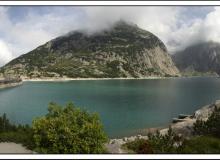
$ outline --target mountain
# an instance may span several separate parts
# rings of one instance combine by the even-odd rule
[[[210,74],[219,74],[220,76],[220,43],[214,42],[210,41],[212,42],[205,42],[193,45],[188,47],[182,51],[179,52],[173,55],[172,58],[174,62],[178,68],[181,72],[186,72],[190,73],[195,72],[203,74],[205,73]]]
[[[175,76],[179,75],[179,71],[175,66],[165,46],[161,40],[151,33],[140,28],[136,25],[128,23],[123,21],[119,21],[110,29],[91,34],[87,34],[81,31],[75,31],[52,40],[41,46],[11,61],[0,69],[4,74],[14,74],[19,75],[23,78],[61,77],[84,78],[92,77],[95,78],[100,78],[107,77],[105,78],[122,77],[136,77],[159,76]]]

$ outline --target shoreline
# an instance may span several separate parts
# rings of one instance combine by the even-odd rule
[[[147,133],[147,132],[154,133],[158,130],[160,134],[163,135],[167,134],[169,127],[170,126],[175,133],[182,136],[187,137],[191,137],[193,134],[193,129],[194,123],[198,120],[206,121],[211,114],[212,114],[215,109],[216,108],[220,108],[220,100],[216,100],[215,102],[201,107],[195,111],[190,115],[188,115],[183,118],[176,118],[180,120],[181,121],[176,122],[172,122],[168,124],[168,127],[166,126],[157,127],[153,128],[146,128],[145,131]],[[147,134],[143,134],[139,134],[137,135],[119,138],[111,138],[107,144],[105,145],[109,153],[117,154],[120,153],[127,153],[127,151],[126,151],[121,148],[123,144],[133,141],[136,139],[146,139],[147,141],[148,137]],[[180,113],[179,116],[181,115]]]
[[[125,77],[109,78],[70,78],[66,77],[52,78],[47,77],[43,78],[32,78],[32,79],[24,77],[22,79],[23,82],[58,82],[75,81],[90,81],[107,80],[146,80],[150,79],[149,80],[153,79],[157,80],[155,79],[169,79],[186,78],[198,78],[202,77],[203,79],[203,77],[207,78],[205,77],[216,78],[220,78],[217,76],[193,76],[189,77],[185,76],[175,77],[163,77],[152,76],[148,77],[141,77],[137,78],[131,77],[127,77],[123,78]]]
[[[140,80],[144,79],[142,80],[147,79],[165,79],[176,78],[180,78],[178,77],[143,77],[137,78],[130,77],[126,78],[35,78],[31,79],[23,78],[22,81],[25,82],[29,81],[30,82],[39,82],[37,81],[42,82],[40,81],[45,82],[43,81],[47,82],[56,81],[54,82],[65,81],[77,81],[82,80],[86,81],[97,80]]]
[[[4,84],[0,85],[0,89],[2,89],[14,87],[19,86],[23,84],[22,80],[21,82],[12,83]]]

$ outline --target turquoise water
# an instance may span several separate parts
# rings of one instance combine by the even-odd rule
[[[172,118],[177,116],[181,113],[190,114],[202,106],[210,103],[220,98],[220,78],[177,78],[175,79],[133,80],[108,80],[86,81],[54,82],[26,82],[21,86],[0,90],[0,113],[6,113],[11,120],[16,123],[30,124],[33,118],[47,113],[47,106],[49,102],[53,101],[61,104],[65,104],[72,101],[77,105],[91,112],[98,112],[104,125],[104,129],[110,137],[115,137],[128,136],[136,133],[141,129],[166,125],[171,122]]]

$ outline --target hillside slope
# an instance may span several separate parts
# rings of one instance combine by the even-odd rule
[[[89,35],[79,31],[72,32],[68,34],[52,40],[28,53],[21,56],[11,61],[0,69],[4,74],[14,74],[19,75],[23,78],[61,77],[82,78],[86,78],[90,77],[97,78],[132,77],[164,76],[175,76],[179,75],[179,71],[175,66],[163,42],[150,32],[144,30],[133,24],[129,24],[120,20],[111,29]]]
[[[177,53],[172,56],[174,62],[181,72],[195,72],[215,74],[220,74],[220,43],[212,42],[205,42],[203,43],[202,43],[194,45],[188,47],[184,50]]]

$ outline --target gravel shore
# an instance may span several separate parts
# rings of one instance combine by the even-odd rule
[[[3,142],[5,143],[0,143],[0,154],[33,154],[34,152],[25,148],[25,147],[21,145],[23,144],[18,144],[10,142]]]
[[[131,80],[146,79],[160,79],[171,78],[175,78],[173,77],[147,77],[135,78],[129,77],[131,78],[65,78],[67,77],[59,78],[61,77],[55,78],[36,78],[30,79],[23,77],[22,80],[25,81],[67,81],[82,80]]]

